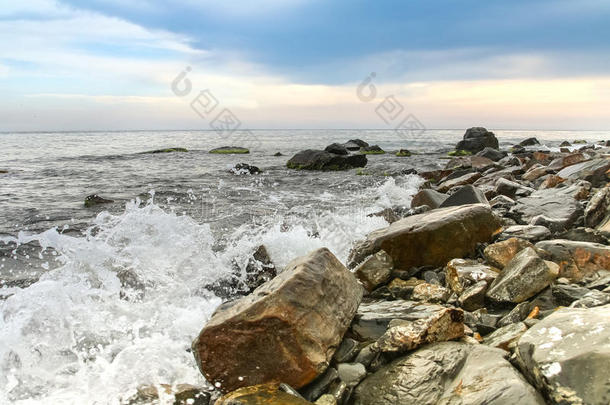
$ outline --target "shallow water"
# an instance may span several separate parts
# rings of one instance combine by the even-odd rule
[[[243,268],[251,252],[262,243],[279,268],[295,257],[325,245],[344,262],[353,241],[387,224],[382,218],[366,215],[393,205],[407,205],[423,180],[417,176],[400,174],[407,169],[435,169],[445,165],[439,158],[459,140],[464,131],[427,131],[426,136],[405,140],[392,131],[302,131],[253,131],[255,139],[223,139],[210,131],[150,132],[0,134],[0,169],[10,173],[1,174],[0,215],[0,364],[0,403],[117,403],[133,394],[139,385],[154,384],[204,383],[188,347],[221,300],[203,287],[210,282],[228,276],[235,262]],[[299,149],[317,148],[359,137],[388,150],[404,148],[423,153],[403,159],[390,155],[371,156],[362,176],[355,171],[324,173],[286,170],[285,161]],[[533,135],[552,149],[563,140],[585,139],[591,141],[610,139],[609,132],[495,131],[503,147]],[[211,155],[206,152],[213,147],[247,142],[253,147],[250,155]],[[254,164],[265,172],[260,175],[234,175],[227,170],[239,161]],[[97,193],[116,202],[92,208],[83,207],[84,196]],[[189,153],[139,154],[148,150],[177,146],[189,148]],[[120,285],[124,274],[138,281],[127,287]],[[273,157],[278,150],[286,156]]]

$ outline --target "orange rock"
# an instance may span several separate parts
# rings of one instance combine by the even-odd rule
[[[534,308],[527,317],[527,319],[534,319],[538,317],[540,310],[538,306],[535,306]]]

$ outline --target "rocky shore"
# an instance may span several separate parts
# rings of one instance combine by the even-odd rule
[[[396,404],[610,404],[610,190],[610,149],[607,144],[576,146],[566,143],[560,153],[537,149],[540,143],[533,137],[503,152],[494,134],[484,128],[470,128],[442,170],[417,173],[426,180],[407,210],[401,207],[381,213],[391,225],[370,233],[365,240],[355,241],[347,263],[342,263],[326,247],[294,260],[283,269],[276,269],[262,246],[248,267],[249,290],[240,298],[229,300],[219,307],[193,343],[192,352],[203,375],[213,387],[185,387],[174,390],[177,403],[230,405],[249,404],[387,405]],[[357,139],[344,144],[332,144],[323,151],[303,150],[289,161],[288,167],[310,170],[341,170],[366,165],[366,154],[382,153]],[[144,389],[133,402],[144,400]]]

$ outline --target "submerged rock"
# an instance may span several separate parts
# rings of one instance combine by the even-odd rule
[[[214,154],[247,154],[250,152],[249,149],[243,147],[233,146],[225,146],[217,148],[216,148],[209,151],[209,153]]]
[[[219,385],[224,392],[250,385],[272,382],[284,382],[296,388],[303,387],[324,371],[358,307],[362,294],[362,289],[353,275],[336,258],[328,249],[319,249],[306,256],[293,260],[278,276],[259,287],[253,294],[222,306],[217,310],[193,343],[193,350],[198,366],[208,381]]]
[[[367,162],[366,156],[361,154],[351,155],[346,156],[330,153],[326,151],[316,150],[310,150],[312,149],[299,152],[290,159],[287,163],[288,168],[300,170],[315,170],[328,171],[345,170],[353,168],[362,167],[366,166]]]
[[[565,308],[557,311],[530,328],[519,340],[516,349],[517,360],[522,370],[535,385],[546,394],[551,404],[607,404],[610,397],[610,381],[608,375],[608,366],[610,362],[610,304],[599,308],[581,309]]]
[[[101,204],[113,203],[115,201],[108,199],[104,198],[96,194],[93,194],[86,197],[84,202],[84,206],[88,208]]]
[[[415,267],[428,265],[435,266],[443,266],[451,259],[457,257],[463,257],[473,252],[478,242],[488,242],[496,232],[500,230],[500,221],[492,212],[488,205],[480,204],[473,204],[439,209],[405,218],[394,223],[388,227],[370,233],[365,241],[358,242],[350,254],[349,262],[351,267],[361,262],[364,258],[381,250],[385,251],[393,258],[395,268],[408,269]]]
[[[499,144],[497,139],[493,133],[482,127],[474,127],[468,129],[464,135],[462,141],[458,142],[455,148],[457,150],[464,150],[472,153],[476,153],[483,150],[484,148],[489,147],[494,149],[498,149]]]
[[[230,172],[236,175],[249,174],[258,174],[262,172],[258,167],[254,166],[244,163],[239,163],[229,170],[231,171]]]
[[[174,147],[170,148],[160,149],[144,152],[141,153],[146,154],[156,154],[163,153],[182,152],[187,152],[189,151],[185,148],[179,147]]]

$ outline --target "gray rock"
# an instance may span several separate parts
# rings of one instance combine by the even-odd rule
[[[349,387],[353,387],[357,385],[366,375],[366,370],[365,366],[359,363],[343,363],[338,365],[338,374],[340,379]]]
[[[449,196],[431,189],[423,189],[418,192],[413,198],[411,202],[411,208],[414,208],[426,205],[433,209],[438,208]]]
[[[572,284],[565,285],[559,284],[554,284],[551,288],[552,293],[555,301],[558,305],[563,306],[568,306],[574,302],[584,297],[584,296],[591,291],[589,289]]]
[[[499,320],[497,326],[502,327],[512,324],[520,322],[525,320],[531,311],[531,307],[530,303],[526,301],[519,304],[514,307],[509,313]]]
[[[547,239],[551,237],[551,233],[549,229],[543,226],[535,225],[514,225],[503,229],[503,230],[498,236],[498,240],[502,241],[513,237],[526,240],[530,242],[534,243],[541,240]]]
[[[513,347],[515,343],[528,329],[524,323],[518,322],[519,323],[510,324],[500,328],[484,338],[484,344],[493,347],[509,351],[511,347]]]
[[[442,182],[437,186],[437,191],[442,192],[440,193],[445,193],[452,189],[452,188],[474,183],[483,176],[477,172],[472,173],[468,173],[456,178],[449,179]]]
[[[505,351],[481,345],[453,342],[444,342],[427,346],[394,361],[368,377],[355,389],[352,399],[353,405],[391,405],[406,404],[429,405],[445,404],[478,405],[482,404],[509,405],[519,404],[536,405],[544,404],[543,399],[505,359]]]
[[[368,147],[369,145],[368,143],[362,140],[358,139],[352,139],[345,143],[344,146],[349,150],[358,150],[363,147]]]
[[[491,132],[482,127],[474,127],[468,129],[464,135],[463,140],[458,143],[455,148],[457,150],[464,150],[472,153],[476,153],[488,147],[498,149],[499,145],[498,141],[493,132]]]
[[[84,206],[88,208],[98,205],[103,204],[113,203],[115,201],[108,199],[107,199],[96,194],[93,194],[86,197],[84,202]]]
[[[382,250],[369,257],[354,270],[356,276],[368,291],[372,291],[379,286],[388,282],[391,276],[393,268],[393,260],[385,251]]]
[[[507,156],[507,152],[488,147],[486,147],[475,155],[479,156],[484,157],[496,162],[501,160],[502,159]]]
[[[501,177],[496,180],[495,187],[495,191],[497,194],[506,196],[512,199],[516,197],[523,197],[531,195],[535,190],[532,188],[524,186],[516,182],[512,181],[506,179]]]
[[[334,143],[329,145],[325,148],[325,152],[329,152],[334,154],[343,155],[348,155],[348,151],[344,144]]]
[[[570,307],[575,308],[589,308],[598,307],[610,303],[610,293],[601,292],[596,290],[592,290],[586,294],[581,298],[571,304]]]
[[[610,306],[587,309],[564,308],[555,312],[532,327],[519,339],[516,350],[516,357],[521,369],[538,388],[546,393],[551,404],[607,404],[610,397],[610,382],[608,368],[610,361]]]
[[[556,279],[559,273],[559,266],[551,262],[546,262],[540,258],[534,249],[530,248],[525,248],[516,255],[506,266],[502,271],[500,275],[491,285],[486,295],[490,299],[499,302],[507,302],[518,303],[523,302],[548,286],[552,281]]]
[[[335,351],[334,360],[338,363],[343,363],[348,362],[354,359],[354,358],[358,353],[358,349],[359,343],[353,339],[349,338],[344,338],[336,352]]]
[[[331,385],[339,379],[339,375],[336,369],[330,366],[325,372],[308,385],[301,391],[304,398],[309,401],[314,401],[326,392]]]
[[[584,213],[584,217],[585,225],[592,228],[596,227],[610,212],[610,185],[608,185],[601,189],[591,198],[586,207]]]
[[[454,193],[445,200],[440,206],[440,208],[470,204],[489,204],[489,203],[483,192],[479,189],[471,185],[466,185],[461,187]]]
[[[610,245],[610,238],[607,236],[610,236],[598,230],[584,227],[576,227],[578,228],[573,228],[557,235],[557,239],[565,239],[573,241],[584,242],[596,243],[601,244]]]
[[[368,367],[372,362],[379,354],[378,352],[374,350],[374,343],[371,343],[363,348],[356,357],[354,361],[362,364]]]
[[[524,140],[519,143],[520,146],[529,146],[540,145],[540,143],[535,137],[531,137]]]
[[[300,170],[315,170],[328,171],[345,170],[353,168],[362,167],[366,166],[367,162],[366,156],[361,154],[344,156],[331,153],[319,150],[310,150],[312,149],[299,152],[290,159],[286,164],[288,168]]]
[[[447,265],[444,270],[445,272],[445,278],[447,286],[454,292],[461,295],[465,289],[481,281],[487,282],[485,283],[489,285],[499,276],[499,271],[485,264],[479,263],[478,261],[465,259],[453,259],[447,263]]]
[[[585,180],[590,182],[595,187],[601,186],[608,181],[607,173],[610,168],[610,158],[604,157],[576,164],[566,167],[557,173],[557,175],[565,179],[578,180]]]
[[[488,286],[487,282],[481,281],[465,289],[463,293],[459,296],[458,301],[459,306],[468,311],[474,311],[483,307],[484,305],[485,294],[487,290]]]
[[[559,269],[560,277],[564,277],[574,281],[578,281],[595,273],[601,270],[610,270],[610,246],[595,243],[571,241],[560,239],[541,241],[535,245],[538,250],[542,251],[543,256],[547,259],[559,263]]]

